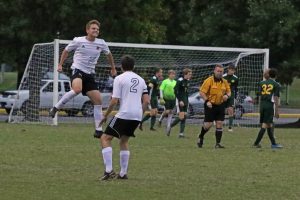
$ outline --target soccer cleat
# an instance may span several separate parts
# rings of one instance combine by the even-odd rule
[[[95,138],[101,138],[101,137],[103,133],[103,131],[102,130],[98,131],[100,130],[95,130],[94,137]]]
[[[126,174],[122,176],[119,174],[117,175],[117,179],[127,180],[128,178],[128,176]]]
[[[228,129],[229,132],[233,132],[233,129],[231,128]]]
[[[150,128],[150,131],[156,131],[156,129],[152,128]]]
[[[275,144],[270,146],[272,147],[270,148],[275,149],[279,149],[284,147],[280,144]]]
[[[50,115],[53,119],[54,118],[58,110],[56,107],[52,107],[54,108],[51,108],[49,112],[49,117]]]
[[[185,138],[185,137],[183,133],[180,133],[178,136],[178,138]]]
[[[166,129],[166,135],[169,136],[170,136],[171,130],[171,126],[168,126]]]
[[[203,144],[203,140],[201,140],[198,142],[197,143],[198,148],[202,148]]]
[[[110,172],[104,172],[104,175],[102,177],[101,176],[99,180],[102,181],[104,181],[112,179],[116,176],[116,174],[113,170]]]
[[[215,146],[216,150],[218,148],[226,148],[223,146],[219,143],[218,142]]]
[[[259,144],[255,145],[257,144],[253,144],[253,148],[261,148],[263,147]]]
[[[142,123],[140,123],[139,128],[142,132],[143,130],[143,128]]]

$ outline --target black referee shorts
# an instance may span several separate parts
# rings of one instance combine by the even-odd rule
[[[223,103],[219,105],[213,105],[212,108],[209,108],[205,102],[204,106],[204,110],[205,114],[204,122],[222,121],[224,121],[225,117],[225,104]]]
[[[78,78],[82,79],[82,94],[86,96],[86,94],[88,91],[97,90],[99,90],[98,89],[97,85],[95,81],[94,74],[87,74],[78,69],[74,69],[72,73],[71,79],[71,83],[72,83],[74,79]]]
[[[119,138],[124,135],[128,137],[135,137],[134,132],[140,123],[140,121],[134,120],[130,120],[122,119],[115,117],[113,117],[109,123],[105,131],[104,132],[105,134],[110,135],[114,137]]]

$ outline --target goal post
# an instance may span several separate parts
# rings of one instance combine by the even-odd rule
[[[135,71],[147,81],[154,74],[154,68],[159,67],[163,69],[165,78],[168,69],[173,69],[177,72],[177,76],[181,76],[182,70],[187,66],[193,70],[193,76],[190,82],[191,88],[191,94],[196,93],[199,87],[206,78],[213,73],[213,69],[216,64],[223,64],[226,70],[229,63],[234,63],[236,67],[236,73],[240,80],[239,85],[240,94],[243,95],[240,104],[241,108],[240,112],[242,118],[234,123],[242,125],[258,124],[258,118],[250,116],[242,117],[243,113],[258,113],[258,107],[252,103],[257,91],[257,84],[263,77],[263,70],[268,68],[269,60],[269,49],[213,47],[187,46],[146,44],[122,43],[113,43],[107,42],[108,45],[113,55],[117,68],[118,74],[121,74],[120,65],[120,58],[126,54],[132,55],[136,59]],[[66,92],[70,90],[71,65],[73,60],[73,52],[70,52],[63,66],[63,73],[57,73],[57,67],[62,50],[72,41],[55,39],[53,42],[47,43],[35,44],[30,55],[26,68],[9,116],[9,122],[20,123],[36,123],[52,125],[56,125],[59,123],[93,123],[92,104],[86,96],[78,95],[66,105],[62,109],[54,119],[48,116],[49,110],[59,99]],[[96,67],[96,73],[95,77],[102,95],[104,110],[107,106],[110,98],[113,80],[109,76],[110,68],[105,55],[101,54]],[[194,104],[189,108],[191,122],[202,123],[203,107],[200,102]],[[251,108],[246,108],[248,103]],[[200,116],[200,119],[193,119]]]

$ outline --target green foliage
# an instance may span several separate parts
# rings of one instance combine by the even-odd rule
[[[145,126],[144,133],[137,131],[136,138],[130,140],[130,147],[131,155],[128,172],[129,179],[124,181],[115,180],[106,182],[97,181],[104,171],[99,146],[99,141],[92,137],[93,124],[62,124],[57,127],[49,127],[34,125],[16,125],[0,123],[1,128],[0,141],[0,172],[1,176],[0,183],[1,199],[9,200],[20,199],[50,200],[58,199],[65,200],[70,199],[74,200],[97,199],[113,200],[120,199],[142,200],[146,199],[169,200],[185,199],[190,200],[202,199],[227,200],[250,199],[263,200],[300,199],[299,189],[300,181],[299,166],[300,162],[299,155],[300,151],[298,142],[300,138],[299,131],[295,129],[276,129],[276,137],[286,148],[275,151],[271,149],[267,136],[262,141],[263,149],[250,148],[258,130],[245,128],[235,129],[235,133],[225,133],[223,139],[223,144],[228,148],[224,149],[214,149],[215,141],[213,131],[207,133],[205,147],[199,150],[196,146],[196,134],[199,130],[199,126],[191,125],[186,127],[187,139],[177,139],[178,126],[173,130],[171,136],[167,137],[162,133],[164,129],[159,129],[159,133],[148,132],[149,127]],[[118,140],[113,140],[113,162],[114,168],[118,173],[119,167],[119,155]]]
[[[101,36],[108,41],[116,42],[159,43],[210,46],[244,47],[259,48],[270,48],[270,66],[278,68],[281,72],[279,78],[280,83],[291,84],[294,77],[299,76],[300,72],[300,48],[300,37],[299,33],[300,27],[300,2],[293,0],[207,0],[202,1],[190,0],[152,0],[148,1],[136,0],[129,1],[123,0],[89,0],[83,1],[55,0],[51,1],[41,0],[11,0],[0,2],[0,46],[0,63],[5,62],[22,71],[24,68],[32,47],[35,43],[52,41],[59,32],[59,37],[65,39],[71,39],[75,36],[85,35],[85,23],[91,19],[98,19],[101,23]]]

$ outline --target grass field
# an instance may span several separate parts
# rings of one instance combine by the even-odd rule
[[[0,84],[0,91],[10,90],[14,90],[16,89],[17,81],[17,73],[15,72],[5,72],[3,77],[4,81],[4,82]]]
[[[32,125],[17,125],[0,123],[0,199],[6,200],[19,199],[29,199],[58,200],[70,199],[74,200],[93,199],[114,200],[118,199],[129,200],[160,199],[164,200],[191,199],[220,200],[228,199],[232,200],[249,199],[259,200],[276,199],[300,199],[300,149],[299,144],[300,138],[299,129],[276,129],[277,140],[286,148],[279,150],[272,150],[267,137],[263,138],[263,149],[255,149],[250,147],[257,134],[257,129],[236,129],[234,133],[224,133],[223,142],[227,149],[214,149],[214,135],[212,131],[207,134],[204,149],[197,149],[195,143],[199,127],[195,126],[187,126],[187,139],[178,139],[176,133],[178,129],[173,129],[173,133],[169,138],[160,132],[155,133],[136,131],[137,137],[131,140],[131,158],[129,166],[129,180],[114,180],[107,182],[100,182],[96,180],[104,172],[98,141],[91,137],[92,125],[62,125],[55,127]],[[119,168],[117,141],[114,141],[114,167],[117,172]]]

